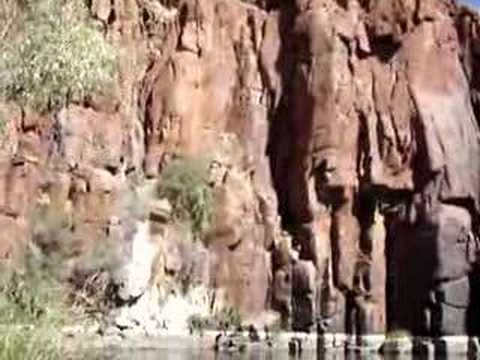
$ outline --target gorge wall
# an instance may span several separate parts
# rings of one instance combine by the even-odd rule
[[[154,282],[160,288],[186,266],[194,266],[195,280],[215,291],[213,307],[236,306],[246,318],[267,322],[269,312],[280,313],[285,326],[309,332],[317,323],[321,331],[359,334],[382,333],[388,329],[405,329],[417,335],[478,333],[479,273],[477,262],[480,206],[480,35],[480,16],[451,0],[286,0],[282,1],[198,0],[91,0],[91,12],[120,51],[120,79],[117,87],[63,110],[55,120],[4,103],[0,109],[8,120],[2,147],[0,185],[0,257],[14,259],[31,236],[40,243],[53,235],[35,224],[40,215],[53,218],[72,256],[87,255],[93,244],[110,239],[119,250],[131,238],[135,215],[125,207],[125,194],[158,178],[166,164],[177,156],[209,154],[216,197],[214,223],[201,245],[192,246],[193,257],[165,234],[165,218],[157,213],[158,201],[152,199],[146,206],[155,257],[153,272],[143,283]]]

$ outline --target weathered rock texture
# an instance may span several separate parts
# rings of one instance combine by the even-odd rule
[[[308,331],[318,322],[323,330],[363,334],[401,327],[421,336],[479,332],[479,272],[476,263],[480,199],[480,37],[480,16],[450,0],[290,0],[278,1],[202,0],[160,1],[93,0],[91,13],[104,24],[108,37],[122,50],[119,88],[66,110],[54,121],[8,107],[10,121],[1,162],[1,256],[10,257],[29,236],[39,207],[46,213],[58,211],[66,220],[59,225],[72,239],[72,253],[88,252],[89,244],[111,237],[125,219],[117,214],[122,192],[148,179],[156,179],[172,156],[210,154],[217,173],[215,185],[217,200],[214,223],[201,250],[207,265],[200,281],[215,290],[214,307],[235,306],[246,316],[258,320],[266,310],[275,309],[295,329]],[[160,268],[170,274],[181,269],[182,255]],[[175,259],[175,251],[161,250]],[[46,231],[35,232],[40,241]]]
[[[321,318],[331,318],[330,329],[358,333],[384,331],[387,321],[389,326],[405,328],[416,334],[455,334],[467,331],[468,307],[470,303],[468,278],[476,250],[475,220],[478,216],[479,184],[479,144],[471,66],[474,56],[472,50],[476,15],[448,1],[312,1],[283,2],[271,15],[266,25],[262,57],[270,91],[273,95],[271,153],[273,171],[285,225],[292,233],[300,249],[300,257],[313,263],[317,270],[317,286],[318,310],[312,310]],[[331,275],[334,282],[324,278]]]

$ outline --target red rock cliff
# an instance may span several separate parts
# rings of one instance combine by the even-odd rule
[[[325,331],[373,333],[398,326],[423,335],[475,332],[478,272],[475,267],[480,208],[479,81],[479,18],[476,13],[449,0],[287,0],[279,1],[201,0],[161,1],[93,0],[91,12],[104,25],[109,39],[122,50],[120,83],[114,94],[104,94],[61,113],[57,123],[5,104],[10,120],[1,162],[0,189],[1,227],[0,256],[9,257],[31,236],[30,226],[39,202],[66,215],[73,253],[85,252],[91,243],[110,236],[118,222],[115,204],[125,188],[159,176],[163,167],[174,154],[217,153],[226,164],[225,175],[219,185],[218,214],[208,245],[210,276],[206,282],[217,290],[219,302],[235,305],[245,314],[255,316],[270,308],[278,311],[297,329],[306,330],[319,320]]]

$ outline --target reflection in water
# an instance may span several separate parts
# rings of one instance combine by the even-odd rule
[[[276,350],[261,348],[260,347],[251,349],[244,353],[240,354],[216,353],[210,350],[190,349],[175,349],[138,350],[122,350],[121,352],[107,355],[93,357],[92,359],[99,360],[189,360],[193,359],[198,360],[414,360],[447,360],[446,356],[436,356],[404,354],[400,355],[382,355],[372,352],[361,353],[355,352],[329,351],[322,351],[317,354],[313,351],[305,351],[299,356],[290,356],[286,350]],[[466,359],[466,356],[449,356],[448,360]]]

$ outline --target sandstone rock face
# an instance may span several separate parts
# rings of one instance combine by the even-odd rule
[[[475,252],[475,232],[469,220],[478,215],[479,178],[478,127],[468,74],[461,62],[466,53],[460,41],[458,24],[468,20],[470,27],[476,16],[450,2],[422,1],[416,3],[407,1],[343,2],[312,0],[280,5],[277,22],[271,22],[282,38],[276,61],[265,60],[272,93],[282,94],[273,117],[278,132],[272,140],[273,169],[280,199],[280,210],[287,227],[297,234],[303,259],[312,261],[319,272],[317,285],[321,300],[326,263],[332,261],[332,279],[344,321],[331,321],[334,330],[360,334],[384,331],[387,324],[386,300],[389,326],[405,328],[417,334],[450,334],[468,331],[466,310],[470,301],[448,305],[449,292],[470,299],[468,281],[462,280],[464,285],[449,284],[472,275],[469,268],[476,258],[467,254],[466,247]],[[300,235],[306,226],[311,228],[328,217],[329,229],[320,234],[323,251]],[[265,39],[265,47],[273,48],[274,40]],[[428,294],[442,293],[431,301]],[[426,231],[426,222],[436,229]],[[264,57],[273,55],[271,51],[264,50]],[[318,317],[330,317],[320,310]],[[427,297],[418,296],[424,290]]]
[[[147,255],[138,257],[141,281],[128,277],[137,271],[127,271],[123,298],[141,297],[153,283],[165,296],[184,271],[191,275],[197,285],[212,289],[211,305],[215,310],[233,305],[251,323],[272,309],[281,313],[284,325],[307,332],[320,323],[323,330],[362,335],[400,328],[419,335],[446,335],[478,332],[479,271],[477,261],[480,209],[480,15],[450,0],[300,0],[278,1],[204,0],[158,1],[91,1],[91,13],[103,26],[108,37],[120,50],[120,79],[116,88],[63,110],[58,116],[43,116],[2,103],[0,110],[9,120],[0,154],[0,257],[13,259],[22,253],[22,244],[32,238],[47,249],[55,236],[68,242],[70,257],[88,253],[97,243],[113,241],[127,269],[142,252],[133,245],[141,227]],[[209,158],[215,197],[214,220],[205,238],[199,243],[171,237],[170,207],[161,200],[125,201],[125,195],[159,178],[172,157],[201,155]]]

